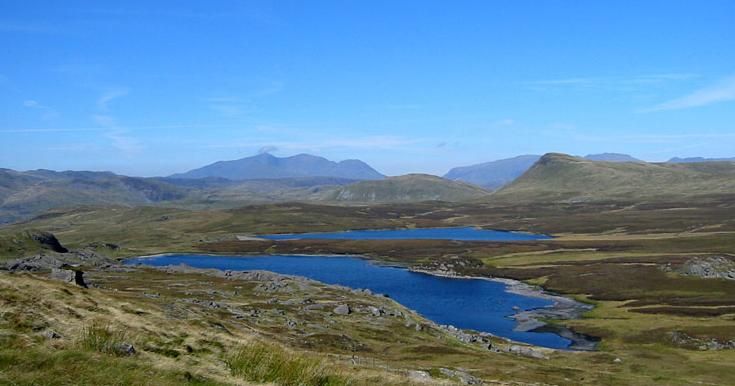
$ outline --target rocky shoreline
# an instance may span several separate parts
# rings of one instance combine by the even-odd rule
[[[530,285],[514,279],[491,277],[463,275],[449,269],[429,269],[412,267],[409,271],[431,275],[460,279],[475,279],[499,282],[505,284],[507,292],[519,295],[553,301],[552,305],[542,308],[527,310],[520,310],[511,316],[517,323],[515,330],[523,332],[547,332],[554,333],[571,341],[569,350],[590,351],[595,349],[600,339],[575,332],[563,326],[548,323],[544,320],[564,320],[580,318],[584,314],[595,307],[563,296],[550,293],[539,287]]]

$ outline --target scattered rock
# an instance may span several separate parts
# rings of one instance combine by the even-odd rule
[[[116,353],[119,355],[130,356],[136,354],[136,350],[132,344],[128,343],[118,343],[120,344],[116,344],[114,348]]]
[[[735,260],[724,256],[711,256],[709,257],[695,257],[685,262],[682,267],[679,268],[675,271],[686,276],[693,276],[708,279],[722,279],[735,280]],[[668,267],[669,271],[672,268]]]
[[[55,331],[51,330],[49,330],[44,333],[45,338],[54,340],[57,339],[61,339],[62,337],[60,334]]]
[[[407,376],[413,381],[424,383],[430,382],[432,379],[431,375],[428,372],[420,370],[409,370]]]
[[[528,346],[510,345],[508,348],[508,352],[519,355],[532,358],[539,359],[547,359],[543,352]]]
[[[472,385],[479,385],[485,383],[479,378],[475,377],[464,371],[458,370],[453,370],[444,368],[440,368],[439,370],[441,374],[449,378],[454,378],[458,380],[461,384]]]
[[[347,315],[351,313],[352,312],[351,308],[347,305],[346,304],[342,304],[340,305],[339,305],[333,309],[333,312],[338,315]]]
[[[380,308],[373,306],[368,306],[368,310],[371,314],[372,316],[377,317],[383,316],[385,313],[385,311],[381,308]]]

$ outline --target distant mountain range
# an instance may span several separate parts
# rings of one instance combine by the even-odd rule
[[[594,161],[613,162],[646,162],[626,154],[616,153],[601,153],[599,154],[591,154],[584,157],[585,159]]]
[[[666,163],[647,163],[622,154],[602,154],[580,157],[552,153],[542,156],[529,155],[453,169],[443,178],[431,175],[417,174],[386,178],[361,161],[333,162],[320,157],[305,155],[281,158],[266,154],[235,161],[219,162],[190,172],[169,177],[153,178],[129,177],[106,172],[36,170],[22,172],[0,168],[0,224],[28,219],[52,209],[82,206],[125,206],[158,205],[197,209],[206,208],[230,208],[250,204],[295,201],[305,201],[349,204],[411,202],[435,200],[452,202],[470,200],[482,200],[502,202],[544,202],[606,200],[641,200],[664,197],[691,197],[710,194],[735,194],[735,162],[720,162],[734,159],[673,159]]]
[[[675,157],[666,162],[671,163],[690,163],[713,162],[735,162],[735,157],[727,158],[713,158],[693,157],[683,158]]]
[[[355,180],[377,180],[385,177],[367,164],[359,160],[348,160],[337,162],[331,161],[321,157],[305,154],[281,158],[272,155],[268,153],[263,153],[255,156],[229,161],[221,161],[180,174],[175,174],[169,177],[180,179],[205,178],[211,177],[228,179],[236,181],[258,179],[276,179],[302,177],[330,177],[345,178]]]
[[[473,185],[425,174],[409,174],[376,181],[363,181],[341,187],[325,197],[326,201],[374,203],[432,201],[463,201],[488,196],[490,192]]]
[[[461,181],[477,185],[492,190],[497,189],[513,181],[524,173],[542,157],[539,155],[524,155],[515,157],[452,169],[443,177],[452,180]],[[629,155],[616,153],[603,153],[601,154],[591,154],[584,157],[586,159],[595,161],[614,162],[644,162]]]

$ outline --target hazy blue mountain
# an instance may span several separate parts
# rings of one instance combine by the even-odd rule
[[[462,181],[490,189],[497,189],[511,182],[528,170],[541,157],[536,155],[523,155],[515,157],[468,166],[452,168],[448,173],[443,176],[447,179]]]
[[[671,163],[689,163],[712,162],[735,162],[735,157],[727,158],[711,158],[697,157],[693,157],[683,158],[675,157],[666,162]]]
[[[301,154],[289,157],[280,158],[267,153],[237,160],[227,161],[221,161],[184,173],[172,175],[171,178],[199,178],[216,177],[234,180],[267,179],[302,177],[333,177],[357,180],[373,180],[385,178],[384,176],[365,163],[359,160],[348,160],[337,162],[331,161],[321,157],[305,154]]]
[[[322,199],[329,201],[365,203],[387,203],[433,201],[444,201],[453,202],[470,200],[488,196],[490,192],[479,187],[462,182],[449,180],[432,175],[422,174],[409,174],[401,176],[391,177],[376,181],[361,181],[338,188],[324,195]]]
[[[593,161],[616,162],[645,162],[635,158],[631,156],[626,154],[614,153],[602,153],[600,154],[591,154],[584,157],[585,159]]]

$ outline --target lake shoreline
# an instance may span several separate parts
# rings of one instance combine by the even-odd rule
[[[509,317],[516,321],[517,325],[513,330],[525,332],[552,332],[572,341],[569,350],[582,351],[590,351],[595,350],[599,339],[574,332],[574,330],[542,321],[547,319],[562,320],[578,319],[586,312],[592,310],[594,306],[580,302],[576,300],[549,292],[540,287],[531,285],[518,280],[506,278],[464,275],[453,271],[420,269],[408,267],[409,271],[419,273],[441,277],[461,279],[487,280],[501,283],[506,286],[506,292],[518,295],[553,301],[552,305],[545,307],[527,310],[521,310]]]

